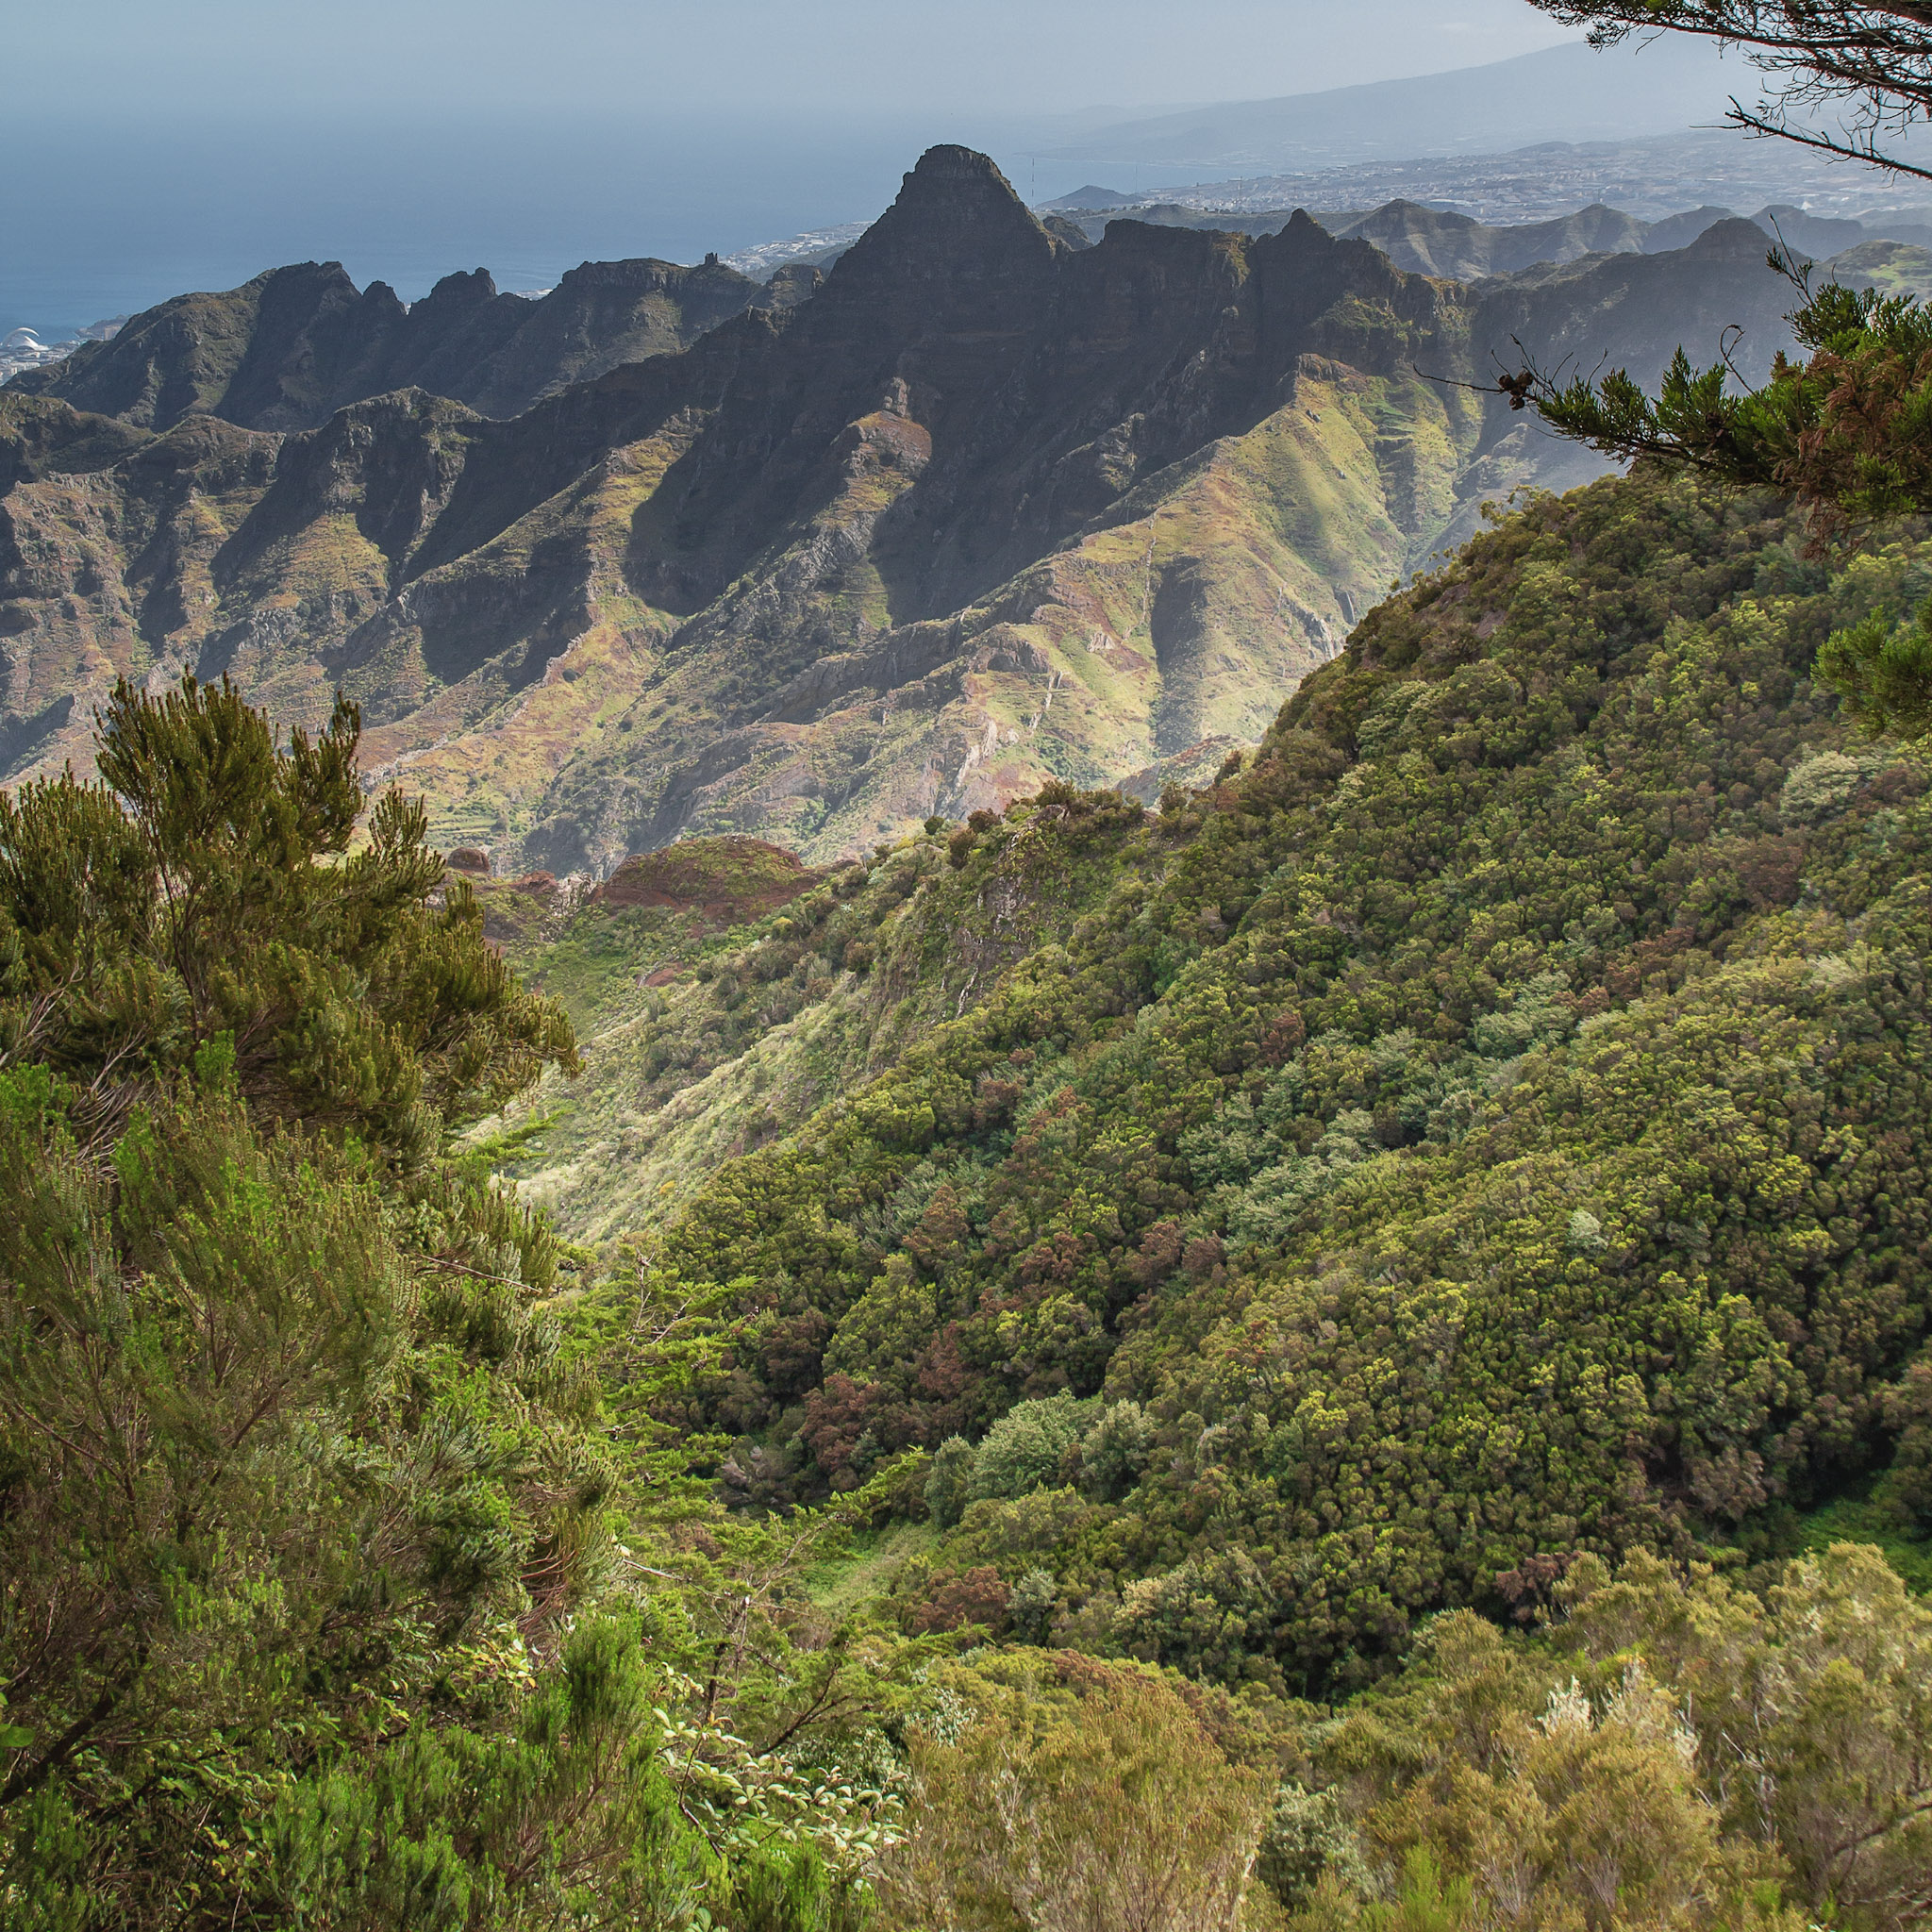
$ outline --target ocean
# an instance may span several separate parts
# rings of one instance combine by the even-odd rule
[[[641,109],[634,118],[464,116],[459,102],[441,102],[413,123],[279,119],[266,113],[86,126],[15,119],[0,125],[0,335],[25,325],[51,341],[96,320],[137,311],[179,291],[234,287],[267,267],[302,260],[341,260],[359,285],[384,279],[407,301],[420,297],[445,273],[486,266],[506,291],[545,289],[579,261],[649,256],[686,262],[881,212],[922,151],[938,141],[966,140],[999,158],[1024,194],[1048,196],[1081,185],[1079,167],[1036,165],[1024,151],[1058,133],[1018,123],[913,114],[682,119]]]

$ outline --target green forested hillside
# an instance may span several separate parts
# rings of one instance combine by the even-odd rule
[[[990,1564],[1005,1591],[1045,1571],[1053,1632],[1222,1679],[1329,1691],[1364,1679],[1444,1602],[1504,1608],[1495,1578],[1535,1554],[1721,1551],[1747,1564],[1799,1546],[1806,1513],[1887,1461],[1926,1321],[1926,764],[1919,755],[1854,738],[1808,671],[1832,626],[1924,595],[1929,553],[1904,536],[1831,575],[1773,507],[1643,479],[1539,503],[1367,620],[1342,660],[1308,680],[1241,774],[1125,825],[1118,803],[1055,790],[982,829],[933,835],[882,857],[828,928],[800,901],[758,943],[630,1023],[622,1071],[592,1074],[649,1109],[637,1070],[765,1013],[757,1046],[707,1077],[721,1094],[741,1062],[782,1095],[808,1060],[813,1013],[859,1003],[922,1019],[886,1073],[719,1171],[653,1239],[648,1291],[713,1299],[731,1338],[701,1412],[740,1442],[724,1474],[767,1499],[849,1488],[899,1451],[1037,1424],[1046,1444],[1019,1475],[981,1473],[958,1527],[898,1579],[909,1606]],[[932,998],[990,893],[1091,823],[1107,852],[1108,889],[937,1031]],[[929,972],[876,999],[839,952],[872,922],[862,972],[924,949]],[[1927,1498],[1896,1472],[1862,1518],[1923,1533]],[[574,1176],[581,1199],[625,1186],[623,1143],[604,1141]]]
[[[815,875],[750,840],[679,847],[573,909],[542,880],[475,891],[426,849],[422,813],[386,796],[360,833],[354,712],[286,747],[226,689],[119,694],[100,734],[101,786],[26,787],[0,817],[0,1924],[26,1928],[722,1928],[722,1932],[1254,1931],[1902,1932],[1932,1914],[1932,1566],[1925,965],[1932,931],[1932,764],[1846,726],[1812,665],[1831,631],[1924,603],[1932,542],[1896,527],[1848,563],[1817,561],[1781,505],[1642,475],[1526,506],[1377,609],[1211,788],[1140,804],[1064,783]]]

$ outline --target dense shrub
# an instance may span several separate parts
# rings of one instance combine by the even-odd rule
[[[1084,1407],[1064,1391],[1053,1397],[1017,1405],[997,1421],[978,1447],[968,1491],[972,1499],[1019,1497],[1054,1480],[1068,1452],[1079,1439],[1085,1417]]]
[[[932,1520],[943,1530],[956,1526],[972,1496],[975,1451],[962,1437],[948,1438],[935,1453],[924,1493],[925,1504]]]

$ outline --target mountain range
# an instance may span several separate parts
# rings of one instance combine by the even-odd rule
[[[10,387],[29,394],[54,394],[76,408],[163,432],[191,413],[209,414],[249,429],[288,430],[318,427],[341,408],[390,391],[418,387],[463,403],[487,416],[510,417],[572,382],[595,376],[619,364],[677,350],[759,300],[782,306],[811,286],[795,275],[766,286],[710,258],[695,269],[652,259],[582,264],[539,299],[500,292],[486,269],[444,276],[425,299],[407,306],[381,281],[359,291],[339,263],[308,263],[275,269],[228,292],[180,295],[130,321],[109,341],[86,343],[68,360],[15,377]]]
[[[832,268],[755,282],[718,263],[587,266],[536,304],[457,276],[412,308],[325,265],[279,270],[227,296],[185,296],[0,394],[0,642],[6,656],[0,779],[14,783],[79,757],[92,708],[114,680],[230,675],[291,724],[319,720],[337,688],[361,704],[375,771],[425,793],[442,841],[488,848],[499,864],[596,871],[688,832],[760,833],[819,860],[1034,791],[1043,779],[1154,784],[1166,762],[1253,739],[1390,582],[1478,526],[1484,504],[1524,483],[1561,489],[1602,471],[1590,454],[1539,436],[1484,385],[1522,341],[1548,363],[1611,357],[1651,380],[1681,341],[1699,350],[1738,323],[1747,377],[1786,342],[1787,287],[1765,268],[1763,233],[1733,220],[1664,255],[1609,255],[1465,286],[1406,274],[1366,239],[1339,239],[1304,215],[1258,237],[1119,220],[1091,247],[1048,231],[984,156],[941,146],[924,157],[891,208]]]
[[[1716,53],[1693,43],[1597,50],[1579,41],[1456,71],[1261,100],[1217,103],[1174,112],[1128,118],[1081,131],[1077,138],[1041,154],[1058,163],[1115,168],[1220,169],[1263,173],[1530,144],[1541,141],[1588,141],[1649,136],[1719,120],[1731,93],[1746,83]]]
[[[1452,208],[1488,224],[1517,225],[1559,218],[1599,202],[1647,222],[1664,221],[1690,208],[1795,205],[1820,217],[1932,225],[1932,204],[1869,170],[1845,170],[1790,143],[1740,142],[1727,130],[1705,127],[1677,134],[1603,142],[1544,142],[1519,148],[1371,161],[1272,174],[1253,173],[1182,183],[1170,172],[1144,186],[1097,167],[1083,186],[1041,204],[1045,211],[1072,211],[1172,203],[1193,210],[1242,213],[1287,208],[1368,211],[1396,198]]]
[[[1649,222],[1597,202],[1568,214],[1536,222],[1485,223],[1458,210],[1399,197],[1371,210],[1316,210],[1313,217],[1341,239],[1366,239],[1401,269],[1433,276],[1471,280],[1607,253],[1661,254],[1681,250],[1720,223],[1738,219],[1731,208],[1710,204]],[[1772,204],[1747,218],[1769,238],[1802,255],[1835,264],[1859,249],[1886,243],[1924,253],[1932,242],[1932,224],[1878,217],[1867,222],[1818,216],[1790,204]],[[1250,209],[1196,207],[1172,202],[1113,204],[1096,199],[1091,205],[1059,205],[1044,212],[1045,223],[1073,239],[1098,239],[1111,221],[1124,219],[1261,235],[1280,228],[1293,210],[1285,207]]]

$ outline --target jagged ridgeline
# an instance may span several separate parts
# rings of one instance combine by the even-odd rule
[[[0,393],[1,781],[86,763],[88,717],[115,676],[229,675],[285,722],[321,725],[338,687],[362,706],[370,767],[426,796],[441,842],[487,846],[500,864],[597,871],[688,832],[762,834],[824,862],[943,814],[1000,808],[1054,776],[1086,788],[1250,741],[1395,577],[1474,528],[1479,504],[1526,480],[1560,487],[1596,474],[1596,459],[1443,378],[1489,378],[1519,335],[1548,361],[1613,359],[1652,380],[1674,347],[1742,324],[1747,372],[1785,341],[1787,295],[1749,222],[1724,223],[1671,254],[1599,257],[1465,287],[1400,273],[1368,240],[1338,240],[1304,216],[1254,237],[1116,221],[1092,247],[1047,231],[983,156],[940,147],[920,161],[892,208],[832,267],[753,282],[724,266],[587,265],[537,304],[457,276],[410,308],[328,268],[282,269],[227,295],[185,297]]]
[[[14,379],[23,392],[57,396],[83,412],[113,416],[143,428],[163,432],[192,414],[211,415],[246,429],[311,430],[345,406],[411,386],[454,398],[491,417],[514,416],[545,395],[624,362],[684,349],[707,330],[760,301],[780,305],[800,283],[760,284],[712,258],[693,269],[653,259],[584,264],[539,299],[500,292],[486,270],[442,277],[426,298],[407,306],[381,281],[359,291],[339,263],[294,265],[266,273],[231,292],[181,295],[135,318],[108,341],[87,344],[69,360]]]
[[[937,1452],[871,1580],[916,1628],[981,1620],[1224,1681],[1331,1691],[1371,1674],[1445,1603],[1506,1611],[1505,1578],[1534,1557],[1717,1550],[1748,1563],[1858,1524],[1923,1583],[1931,1577],[1925,955],[1932,908],[1932,774],[1924,754],[1855,737],[1809,674],[1821,640],[1870,609],[1908,610],[1932,589],[1932,547],[1908,531],[1829,573],[1778,506],[1639,475],[1540,502],[1366,618],[1343,657],[1310,676],[1246,763],[1155,808],[1066,786],[794,886],[783,910],[721,940],[669,909],[594,903],[533,963],[591,1031],[583,1092],[549,1086],[521,1171],[580,1230],[648,1226],[644,1292],[714,1309],[731,1345],[684,1418],[736,1441],[718,1474],[740,1499],[764,1505],[849,1489],[909,1446]]]

